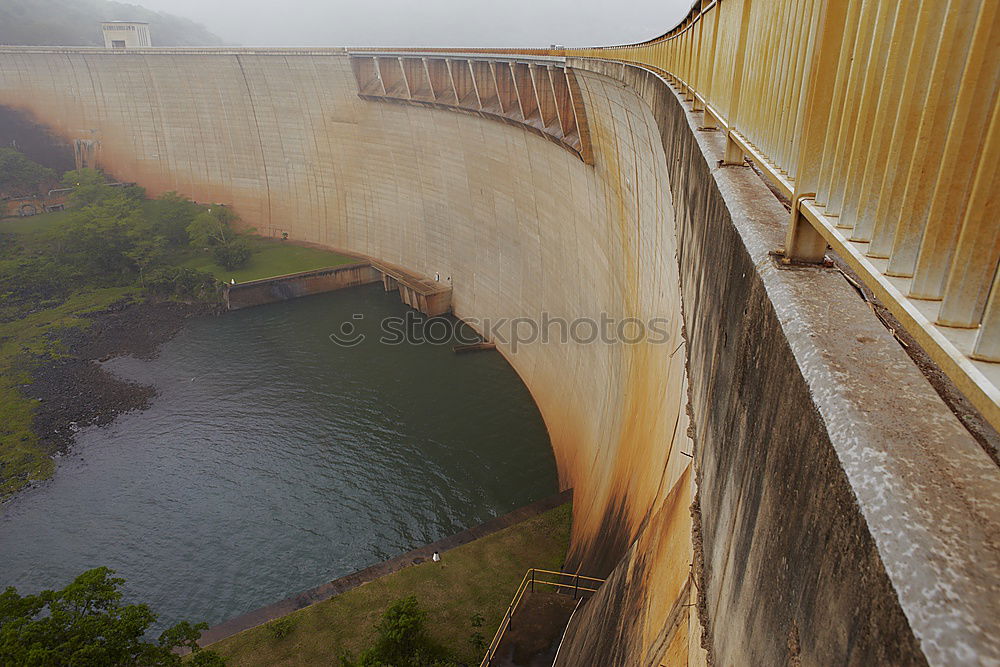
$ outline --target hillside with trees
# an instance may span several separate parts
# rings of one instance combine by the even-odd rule
[[[99,24],[103,21],[116,20],[149,22],[154,46],[219,46],[224,42],[200,24],[184,18],[154,11],[134,5],[106,0],[3,0],[0,4],[0,45],[64,46],[104,46]]]

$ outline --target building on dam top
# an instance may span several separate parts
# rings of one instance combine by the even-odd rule
[[[149,24],[145,22],[123,21],[109,21],[101,23],[101,27],[105,48],[125,48],[148,47],[152,46],[149,28]]]

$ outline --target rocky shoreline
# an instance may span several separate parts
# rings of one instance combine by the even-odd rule
[[[221,305],[213,303],[142,302],[123,300],[90,315],[94,322],[86,329],[64,329],[53,334],[67,349],[62,357],[42,359],[32,373],[32,382],[24,388],[24,394],[39,401],[34,418],[34,430],[44,451],[49,454],[63,453],[71,448],[76,431],[86,426],[110,424],[118,414],[147,408],[157,391],[154,387],[125,380],[107,371],[100,363],[119,356],[132,356],[147,359],[156,357],[159,346],[177,334],[191,317],[222,312]]]

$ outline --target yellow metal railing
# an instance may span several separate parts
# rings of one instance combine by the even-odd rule
[[[663,36],[640,44],[564,51],[565,55],[633,63],[661,74],[727,138],[726,163],[741,164],[748,155],[791,202],[792,211],[783,253],[788,261],[818,261],[828,245],[835,249],[994,426],[1000,426],[1000,362],[1000,335],[1000,162],[1000,113],[996,99],[1000,82],[1000,2],[989,0],[701,0],[679,25]]]
[[[534,592],[536,586],[550,586],[559,591],[572,592],[574,599],[582,595],[588,595],[596,592],[598,587],[605,580],[576,574],[532,568],[526,572],[510,604],[498,629],[493,638],[481,663],[481,667],[485,667],[491,664],[505,632],[510,626],[514,614],[525,593],[529,591]]]

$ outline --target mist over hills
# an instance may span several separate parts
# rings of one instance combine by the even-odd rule
[[[157,12],[135,5],[105,0],[3,0],[0,4],[0,44],[10,45],[59,46],[104,46],[99,23],[103,21],[116,20],[149,22],[153,46],[222,46],[225,42],[202,25],[188,19],[166,13]]]

